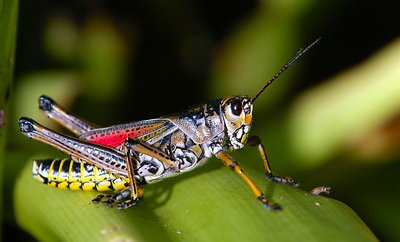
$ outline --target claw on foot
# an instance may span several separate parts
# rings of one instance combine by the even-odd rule
[[[119,209],[125,209],[138,204],[140,199],[136,198],[123,198],[122,199],[121,194],[116,194],[112,195],[99,195],[95,197],[92,201],[95,205],[101,203],[106,206],[111,208],[115,206]]]
[[[284,184],[289,184],[295,187],[299,187],[301,185],[297,181],[290,177],[275,176],[270,173],[266,173],[268,174],[265,174],[266,178],[271,181]]]
[[[131,198],[123,202],[118,203],[117,206],[118,209],[126,209],[130,207],[138,204],[139,203],[139,199],[137,198]]]
[[[265,207],[269,209],[274,211],[278,211],[282,210],[281,206],[272,202],[267,199],[266,199],[264,195],[262,195],[257,198],[262,202]]]

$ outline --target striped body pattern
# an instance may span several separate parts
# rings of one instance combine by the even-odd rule
[[[76,162],[68,158],[63,159],[58,159],[36,160],[33,163],[32,172],[33,178],[52,187],[63,189],[79,190],[90,191],[94,190],[102,192],[113,191],[120,191],[126,189],[129,185],[129,180],[128,178],[116,175],[104,169],[82,162]]]

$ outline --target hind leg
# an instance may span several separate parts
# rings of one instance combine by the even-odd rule
[[[91,130],[96,128],[96,126],[88,123],[79,118],[76,117],[66,111],[53,100],[46,96],[43,95],[38,98],[39,107],[49,118],[57,122],[67,129],[74,133],[75,135],[79,136],[84,133]]]

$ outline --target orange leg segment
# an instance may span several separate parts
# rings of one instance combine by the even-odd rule
[[[231,157],[227,154],[222,151],[221,151],[216,154],[217,158],[221,160],[224,164],[226,166],[230,168],[240,176],[245,182],[256,197],[259,200],[263,203],[263,205],[270,209],[275,210],[279,210],[281,209],[279,205],[271,202],[265,196],[261,191],[240,166],[237,161],[236,161]]]
[[[263,162],[264,167],[265,171],[265,175],[267,179],[275,182],[282,183],[286,183],[296,187],[298,187],[300,184],[292,178],[291,177],[287,177],[277,176],[273,175],[265,149],[259,137],[257,136],[250,136],[248,140],[246,144],[246,145],[253,146],[257,146],[258,148],[259,153]]]

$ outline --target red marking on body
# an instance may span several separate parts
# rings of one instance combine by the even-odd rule
[[[129,138],[136,138],[150,131],[152,129],[148,127],[138,127],[134,129],[119,130],[116,132],[112,131],[114,132],[105,131],[94,134],[87,137],[85,139],[94,143],[102,145],[113,148],[115,148],[123,144],[126,139]]]

